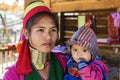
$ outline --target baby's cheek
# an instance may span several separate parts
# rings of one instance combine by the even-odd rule
[[[77,55],[76,54],[72,54],[72,56],[75,60],[77,57]]]
[[[73,55],[73,58],[75,62],[79,62],[80,60],[79,61],[79,56],[77,55]]]

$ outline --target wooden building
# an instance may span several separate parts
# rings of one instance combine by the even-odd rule
[[[120,10],[120,4],[119,0],[89,0],[90,1],[86,0],[42,0],[47,5],[51,10],[53,12],[58,15],[59,29],[59,39],[60,43],[58,43],[64,45],[66,42],[73,34],[78,28],[78,16],[83,15],[81,16],[94,15],[96,18],[96,26],[95,31],[97,35],[98,38],[108,38],[108,15],[113,12],[119,12]],[[115,48],[115,53],[118,53],[119,51],[118,47],[120,47],[118,44],[116,49],[116,45],[100,45],[98,46],[110,47],[112,49],[114,46]],[[26,6],[26,5],[32,1],[35,1],[33,0],[25,0],[25,8]],[[36,1],[42,1],[40,0],[38,0]]]

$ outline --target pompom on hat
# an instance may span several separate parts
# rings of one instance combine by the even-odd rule
[[[95,33],[94,32],[91,28],[86,27],[82,26],[84,27],[79,28],[73,35],[71,39],[67,42],[68,46],[70,46],[74,44],[77,44],[83,47],[89,51],[90,51],[90,52],[92,55],[92,60],[94,60],[97,54],[98,50],[97,38]]]
[[[29,47],[29,42],[26,40],[24,35],[23,34],[19,37],[21,37],[20,40],[21,45],[20,43],[19,46],[19,50],[18,48],[19,55],[18,60],[16,65],[17,69],[17,74],[26,75],[30,73],[31,71],[32,73],[31,60],[31,53]],[[24,13],[23,28],[21,29],[26,28],[26,24],[31,17],[38,13],[43,12],[50,12],[51,13],[50,9],[47,7],[46,6],[43,2],[33,2],[27,6],[24,12],[26,13]]]

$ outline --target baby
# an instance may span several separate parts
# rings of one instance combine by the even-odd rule
[[[96,60],[95,58],[97,54],[98,51],[97,38],[94,32],[91,28],[86,27],[82,26],[84,27],[79,28],[74,34],[68,43],[69,47],[70,45],[71,55],[72,55],[68,61],[67,63],[68,71],[65,76],[64,79],[65,80],[105,80],[105,75],[108,71],[108,69],[104,63],[99,60]]]

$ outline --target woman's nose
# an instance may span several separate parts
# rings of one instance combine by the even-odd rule
[[[48,30],[45,34],[46,39],[49,40],[50,40],[51,36],[50,32]]]

